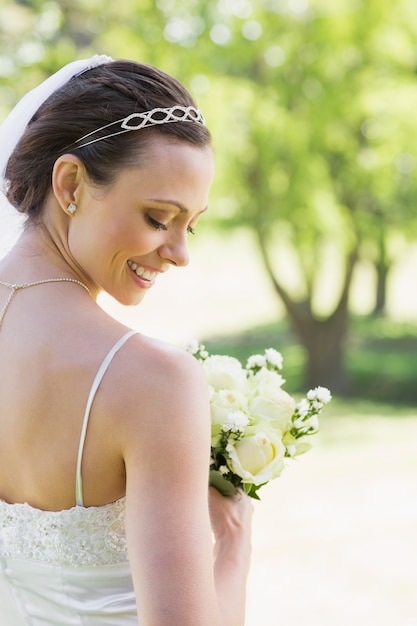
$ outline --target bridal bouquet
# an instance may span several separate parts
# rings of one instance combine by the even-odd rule
[[[319,431],[318,417],[324,405],[332,400],[328,388],[318,387],[309,391],[306,396],[298,402],[281,388],[285,381],[281,374],[283,363],[282,355],[273,348],[266,349],[264,353],[250,356],[244,369],[237,358],[220,355],[209,355],[204,346],[195,341],[191,341],[184,347],[201,362],[209,383],[211,414],[211,450],[210,483],[225,495],[231,495],[240,487],[251,497],[259,499],[257,492],[259,488],[282,473],[287,461],[308,451],[311,447],[310,438]]]

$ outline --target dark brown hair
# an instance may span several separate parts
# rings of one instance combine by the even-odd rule
[[[66,153],[76,154],[84,164],[87,174],[92,182],[99,185],[110,185],[122,168],[140,163],[146,152],[146,148],[153,135],[163,136],[172,141],[187,142],[202,148],[210,145],[210,134],[205,126],[196,122],[174,122],[125,133],[118,136],[107,138],[87,146],[77,148],[74,143],[89,132],[134,113],[147,111],[157,107],[195,106],[193,99],[184,86],[171,76],[154,67],[129,61],[119,60],[96,67],[73,78],[49,97],[36,112],[8,162],[5,174],[8,200],[19,211],[35,221],[39,218],[45,198],[50,188],[53,166],[58,157]]]

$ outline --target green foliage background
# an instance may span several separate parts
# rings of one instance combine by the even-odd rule
[[[252,234],[278,297],[283,300],[304,352],[303,363],[311,360],[318,347],[307,340],[324,328],[330,351],[341,355],[331,366],[332,371],[320,370],[320,376],[334,374],[334,388],[352,393],[352,385],[346,385],[348,348],[356,341],[350,333],[349,295],[355,268],[364,260],[374,268],[375,296],[374,312],[384,316],[387,303],[387,279],[403,249],[415,241],[417,230],[416,207],[417,67],[417,24],[413,3],[408,0],[340,0],[189,0],[119,0],[111,4],[95,0],[66,0],[59,2],[38,0],[0,1],[0,119],[23,93],[68,61],[100,53],[145,61],[174,74],[190,88],[204,111],[213,135],[218,170],[208,220],[214,229],[247,228]],[[282,267],[290,261],[297,280],[288,280]],[[417,361],[411,361],[411,376],[417,373]],[[312,367],[321,370],[322,364],[310,363],[310,382]],[[324,305],[323,288],[329,296]],[[356,389],[362,379],[356,376]]]

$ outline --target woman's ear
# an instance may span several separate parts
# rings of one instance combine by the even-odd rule
[[[54,165],[52,173],[52,188],[56,199],[61,208],[69,215],[73,215],[77,209],[77,198],[80,194],[80,188],[84,179],[84,167],[79,158],[71,154],[65,154],[58,158]]]

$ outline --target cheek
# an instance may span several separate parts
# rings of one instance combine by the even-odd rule
[[[134,247],[143,240],[143,229],[132,223],[127,220],[125,221],[121,220],[113,220],[105,224],[101,225],[94,235],[94,240],[100,247],[104,251],[117,251]]]

